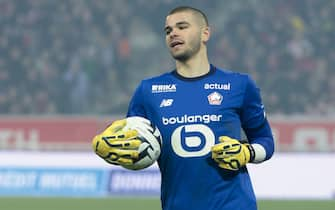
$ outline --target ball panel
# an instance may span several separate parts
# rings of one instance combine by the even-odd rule
[[[133,165],[127,166],[122,166],[128,169],[135,170],[146,168],[150,166],[159,158],[161,150],[162,140],[160,132],[156,126],[153,126],[149,120],[142,117],[127,117],[127,125],[122,130],[132,129],[136,129],[140,135],[138,137],[142,142],[139,148],[139,158]]]

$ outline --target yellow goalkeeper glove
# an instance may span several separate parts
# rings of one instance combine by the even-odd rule
[[[212,147],[212,158],[218,163],[219,167],[229,170],[237,171],[240,168],[246,165],[246,164],[254,159],[255,154],[254,150],[250,144],[243,144],[238,141],[227,136],[221,136],[219,139],[220,143],[217,144]]]
[[[100,134],[95,136],[92,142],[92,147],[96,154],[102,158],[107,162],[116,165],[124,165],[122,166],[133,165],[134,161],[138,159],[139,155],[138,149],[141,143],[141,140],[137,138],[139,133],[135,130],[125,130],[127,131],[121,130],[126,126],[127,122],[125,119],[115,121]]]

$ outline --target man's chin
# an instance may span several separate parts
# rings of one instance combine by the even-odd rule
[[[189,59],[189,56],[187,54],[183,53],[176,54],[178,53],[175,54],[171,53],[172,57],[176,60],[181,61],[185,61]]]

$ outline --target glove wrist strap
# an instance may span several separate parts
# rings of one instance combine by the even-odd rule
[[[250,153],[250,158],[249,162],[253,162],[255,158],[255,151],[253,147],[251,146],[253,145],[248,144],[246,145]]]

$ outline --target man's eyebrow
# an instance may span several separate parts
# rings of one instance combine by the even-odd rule
[[[178,26],[185,25],[190,25],[190,23],[186,21],[181,21],[179,22],[178,22],[174,25]],[[170,26],[165,26],[164,29],[165,32],[167,30],[173,27]]]
[[[179,21],[181,22],[177,22],[176,25],[177,26],[186,25],[190,25],[190,23],[186,21]]]

